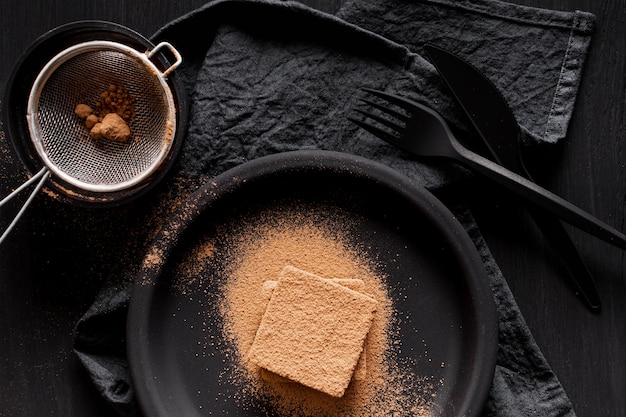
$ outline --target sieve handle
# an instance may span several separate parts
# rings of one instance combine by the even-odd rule
[[[152,50],[146,52],[146,54],[149,59],[153,57],[158,51],[164,48],[168,48],[176,60],[173,64],[162,73],[163,76],[166,77],[179,66],[182,62],[182,57],[180,53],[174,48],[174,46],[167,42],[161,42],[155,46]]]
[[[3,199],[0,203],[0,207],[16,196],[29,186],[39,180],[36,186],[26,201],[13,219],[0,238],[0,246],[17,223],[20,218],[32,201],[38,192],[39,192],[50,175],[48,168],[44,166],[40,171]]]

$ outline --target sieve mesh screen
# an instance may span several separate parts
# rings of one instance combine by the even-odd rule
[[[89,188],[90,185],[118,187],[151,171],[160,164],[171,145],[173,120],[169,103],[158,71],[123,50],[97,49],[87,49],[64,61],[50,73],[39,89],[36,108],[34,115],[35,140],[39,142],[39,152],[48,159],[51,169],[55,169]],[[92,106],[99,102],[102,92],[107,91],[110,85],[123,86],[134,99],[135,116],[129,123],[131,138],[126,144],[105,139],[96,140],[91,138],[83,120],[74,114],[75,105],[82,103]]]

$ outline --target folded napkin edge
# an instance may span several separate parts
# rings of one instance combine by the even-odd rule
[[[509,20],[524,24],[541,25],[566,29],[588,34],[594,31],[595,27],[596,16],[592,13],[579,10],[567,11],[545,9],[497,0],[416,0],[421,2],[435,4],[448,7],[491,16]]]

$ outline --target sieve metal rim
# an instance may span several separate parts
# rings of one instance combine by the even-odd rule
[[[167,82],[167,75],[173,71],[181,62],[180,55],[170,43],[163,42],[144,52],[139,51],[127,45],[112,41],[95,40],[80,43],[67,48],[57,54],[42,68],[34,82],[28,98],[26,116],[30,138],[39,157],[52,174],[76,188],[97,193],[107,193],[125,190],[142,183],[155,173],[167,158],[171,151],[176,133],[176,110],[174,97]],[[162,89],[165,98],[167,118],[171,129],[167,138],[163,138],[165,144],[150,166],[137,175],[127,180],[114,184],[95,184],[82,181],[68,174],[53,161],[49,157],[40,134],[41,130],[38,117],[38,110],[39,98],[46,83],[55,70],[72,58],[84,53],[104,50],[113,51],[128,55],[135,59],[146,67],[149,73],[154,75]],[[169,48],[178,60],[167,69],[162,72],[150,59],[156,51],[164,47]]]

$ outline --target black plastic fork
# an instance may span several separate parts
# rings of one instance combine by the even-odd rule
[[[467,149],[458,141],[445,121],[435,110],[421,104],[400,96],[376,90],[363,88],[371,98],[361,96],[360,101],[372,109],[355,108],[360,117],[348,116],[349,120],[381,139],[410,153],[422,157],[437,157],[451,159],[507,188],[528,202],[549,211],[563,220],[622,249],[626,249],[626,235],[603,222],[569,202],[519,175]]]

